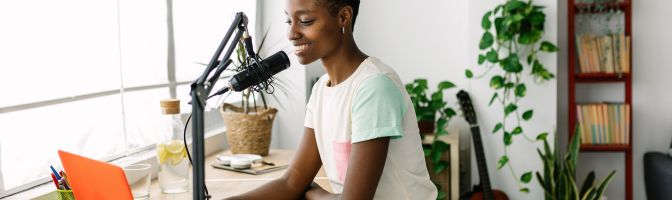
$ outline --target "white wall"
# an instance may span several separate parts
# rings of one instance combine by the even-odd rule
[[[672,6],[672,1],[633,1],[633,37],[632,41],[633,103],[633,185],[634,199],[647,199],[643,177],[643,154],[650,151],[666,152],[672,140],[672,104],[672,94],[668,91],[672,81],[668,76],[672,73],[672,68],[664,66],[669,62],[667,58],[671,53],[672,39],[668,36],[672,35],[672,29],[665,20],[672,18],[668,8]],[[596,170],[598,177],[604,177],[608,171],[613,169],[618,170],[615,179],[609,187],[606,194],[610,200],[624,199],[624,155],[617,153],[585,153],[581,155],[576,176],[583,179],[589,170]],[[602,84],[595,86],[584,87],[577,91],[577,100],[592,101],[623,101],[623,84]],[[558,118],[564,120],[560,125],[567,128],[567,96],[566,79],[559,79],[562,86],[559,92],[559,105],[564,105],[563,109],[559,109]],[[566,23],[566,10],[559,16],[565,16],[562,20]],[[566,32],[566,25],[560,27]],[[566,70],[560,70],[566,76]],[[566,58],[565,54],[562,58]]]

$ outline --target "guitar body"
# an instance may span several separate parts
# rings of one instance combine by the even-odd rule
[[[502,191],[496,190],[492,190],[493,196],[493,200],[509,200],[508,196],[504,193]],[[471,200],[483,200],[485,199],[483,193],[481,192],[476,192],[471,198]]]

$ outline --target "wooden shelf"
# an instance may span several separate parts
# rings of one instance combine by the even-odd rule
[[[630,7],[630,3],[628,2],[618,2],[614,3],[578,3],[574,5],[575,12],[576,14],[591,13],[599,13],[606,12],[610,10],[615,9],[623,11]],[[604,8],[604,10],[600,9],[597,7]]]
[[[623,152],[630,151],[630,145],[628,144],[582,144],[580,148],[580,151],[585,152]]]
[[[625,82],[629,76],[629,74],[603,73],[578,73],[574,75],[574,77],[576,82],[581,83],[602,82]]]
[[[567,17],[569,25],[567,31],[568,39],[567,43],[568,67],[568,119],[569,130],[573,130],[578,121],[577,112],[577,105],[581,105],[576,100],[578,95],[586,95],[584,94],[577,94],[577,89],[581,84],[602,83],[623,83],[624,87],[624,103],[632,105],[632,77],[633,67],[630,68],[630,73],[626,74],[588,73],[579,73],[579,57],[576,51],[576,42],[577,26],[576,18],[582,14],[610,12],[612,9],[624,12],[624,35],[632,36],[632,0],[619,0],[619,2],[609,3],[575,3],[576,0],[569,0]],[[625,181],[624,188],[617,188],[624,191],[626,200],[633,200],[633,159],[632,142],[634,138],[632,128],[632,113],[635,109],[631,105],[629,115],[630,123],[627,133],[630,133],[628,140],[631,144],[582,144],[580,147],[580,152],[585,153],[589,152],[620,153],[624,153],[624,177]],[[569,138],[573,138],[574,132],[568,131]],[[632,59],[630,59],[628,65],[632,67]]]

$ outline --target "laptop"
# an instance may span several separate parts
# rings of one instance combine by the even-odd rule
[[[126,179],[123,169],[117,166],[104,162],[91,159],[67,152],[59,150],[58,153],[64,169],[69,180],[70,185],[77,200],[133,200],[131,191]]]

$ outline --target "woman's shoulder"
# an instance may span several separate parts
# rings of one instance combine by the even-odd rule
[[[362,71],[359,78],[361,83],[369,79],[376,78],[376,77],[380,78],[381,74],[393,80],[398,86],[401,82],[398,75],[394,69],[379,59],[371,56],[371,57],[367,58],[361,67],[363,67]]]

